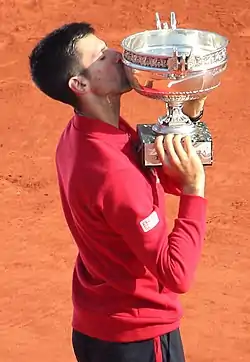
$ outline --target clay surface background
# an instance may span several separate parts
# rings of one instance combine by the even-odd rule
[[[71,347],[71,278],[76,249],[63,218],[58,192],[54,160],[54,154],[58,139],[71,114],[71,109],[44,97],[31,83],[28,71],[28,54],[40,37],[63,23],[75,21],[89,21],[94,25],[98,33],[110,46],[119,48],[121,39],[130,33],[155,28],[154,14],[158,10],[162,18],[168,19],[170,12],[175,10],[179,27],[198,28],[219,32],[230,39],[228,68],[223,77],[221,87],[210,95],[207,102],[204,120],[209,125],[214,141],[215,163],[207,172],[208,224],[206,240],[202,258],[192,290],[182,298],[185,314],[182,324],[182,330],[187,362],[250,362],[250,293],[249,270],[250,250],[249,245],[250,213],[249,209],[250,157],[250,105],[248,92],[250,81],[250,9],[250,2],[210,0],[156,1],[94,0],[90,2],[67,0],[0,0],[0,7],[0,193],[1,197],[0,226],[1,254],[0,261],[0,358],[2,362],[53,362],[75,362]],[[154,121],[164,110],[164,105],[160,102],[148,100],[132,92],[123,98],[122,115],[133,124]],[[166,202],[167,216],[172,224],[177,209],[176,199],[170,197]]]

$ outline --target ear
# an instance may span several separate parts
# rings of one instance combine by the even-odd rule
[[[87,92],[88,87],[88,83],[86,79],[82,76],[75,76],[71,78],[70,77],[68,84],[70,88],[74,93],[83,95],[83,94]]]

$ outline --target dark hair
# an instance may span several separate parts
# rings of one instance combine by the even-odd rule
[[[30,70],[32,79],[38,88],[49,97],[75,107],[77,106],[77,98],[73,91],[68,87],[68,82],[71,77],[76,75],[83,74],[84,70],[79,61],[77,52],[75,46],[78,40],[89,34],[94,34],[95,31],[91,25],[84,22],[72,23],[64,25],[45,36],[35,47],[32,51],[29,57]]]

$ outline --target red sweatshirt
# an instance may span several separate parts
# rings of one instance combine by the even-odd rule
[[[178,298],[178,294],[187,292],[193,279],[196,268],[200,258],[205,231],[206,199],[190,195],[180,196],[179,213],[175,221],[174,229],[169,233],[165,216],[165,192],[179,193],[161,173],[160,182],[155,171],[142,169],[136,149],[137,136],[126,122],[121,119],[119,129],[98,120],[91,120],[75,115],[61,136],[56,153],[56,160],[62,204],[67,222],[79,250],[73,274],[73,328],[87,335],[104,340],[125,342],[153,338],[173,330],[179,327],[182,311]]]

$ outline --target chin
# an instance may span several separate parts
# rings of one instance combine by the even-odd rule
[[[129,84],[128,86],[123,88],[121,94],[127,93],[133,90],[133,89]]]
[[[128,79],[126,78],[122,85],[121,90],[122,88],[122,93],[126,93],[132,91],[133,89]]]

